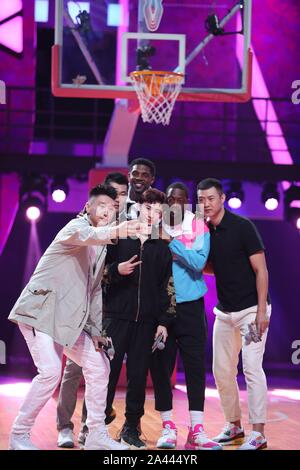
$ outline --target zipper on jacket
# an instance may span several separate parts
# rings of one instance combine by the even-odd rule
[[[142,264],[140,264],[139,267],[139,273],[138,290],[138,303],[137,312],[135,320],[137,323],[139,315],[140,311],[140,294],[141,280],[141,276]],[[142,261],[143,245],[141,242],[140,253],[140,261]]]

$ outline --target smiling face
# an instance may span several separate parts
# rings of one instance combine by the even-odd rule
[[[106,195],[100,195],[98,196],[94,196],[87,202],[86,206],[86,210],[90,220],[93,226],[97,227],[104,226],[115,220],[116,216],[116,201]]]
[[[212,221],[218,218],[221,213],[222,213],[224,206],[225,197],[224,193],[219,192],[216,187],[212,187],[205,190],[197,190],[198,204],[203,205],[204,211],[204,216]]]
[[[138,165],[134,165],[128,175],[129,183],[135,194],[140,195],[148,189],[153,183],[155,178],[152,176],[150,168],[148,166],[140,164],[136,164]]]

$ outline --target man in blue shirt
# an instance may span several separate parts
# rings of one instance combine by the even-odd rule
[[[170,379],[175,366],[177,352],[178,348],[184,365],[191,423],[185,447],[192,450],[222,450],[219,444],[207,438],[203,428],[203,416],[205,393],[205,354],[207,335],[207,325],[203,298],[207,290],[202,271],[207,261],[210,245],[210,236],[208,228],[200,218],[196,218],[194,214],[187,209],[188,203],[188,191],[185,185],[181,183],[173,183],[167,189],[167,202],[171,210],[168,220],[163,225],[164,232],[163,236],[170,240],[169,247],[173,256],[173,273],[176,301],[176,318],[168,330],[169,334],[164,351],[155,351],[152,357],[151,372],[155,394],[155,408],[160,412],[163,424],[162,434],[157,443],[157,448],[164,448],[175,449],[177,441],[177,431],[176,426],[172,419],[172,391]]]

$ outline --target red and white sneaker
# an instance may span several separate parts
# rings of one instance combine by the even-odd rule
[[[243,444],[236,450],[261,450],[267,448],[267,441],[263,435],[260,432],[252,431],[244,444]]]
[[[163,423],[163,427],[161,436],[158,440],[156,446],[157,448],[164,449],[175,449],[177,444],[177,429],[175,423],[171,421],[164,421]]]
[[[197,424],[193,429],[189,427],[189,432],[185,446],[185,449],[192,450],[223,450],[222,446],[214,441],[208,438],[201,424]]]
[[[226,423],[223,429],[220,434],[213,438],[214,441],[218,443],[226,446],[227,445],[240,445],[243,443],[245,434],[244,433],[244,429],[235,425],[232,423]]]

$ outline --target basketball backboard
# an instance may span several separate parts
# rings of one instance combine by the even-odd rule
[[[197,101],[247,101],[251,95],[251,62],[250,41],[251,19],[251,0],[221,0],[217,1],[201,0],[102,0],[79,1],[56,0],[55,44],[52,53],[52,91],[55,96],[103,98],[137,98],[128,74],[135,70],[147,69],[179,72],[184,74],[185,78],[178,100]],[[242,67],[237,59],[238,53],[243,58]]]

